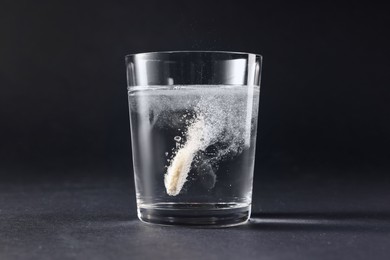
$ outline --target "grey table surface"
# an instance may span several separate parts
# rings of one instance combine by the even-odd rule
[[[253,211],[251,220],[248,224],[236,227],[220,229],[208,229],[160,226],[141,223],[136,217],[136,209],[133,184],[130,178],[112,178],[108,173],[106,177],[62,178],[43,178],[35,180],[5,180],[0,183],[0,259],[388,259],[390,254],[390,194],[388,181],[378,180],[355,182],[348,180],[328,180],[312,178],[308,176],[296,179],[282,180],[264,180],[258,179],[254,186]]]

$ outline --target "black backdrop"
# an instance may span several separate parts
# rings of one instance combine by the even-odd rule
[[[118,175],[130,173],[131,156],[124,55],[131,53],[165,50],[228,50],[261,53],[264,57],[256,171],[270,176],[285,177],[303,174],[325,177],[358,175],[363,176],[383,176],[389,168],[390,99],[389,82],[390,69],[389,32],[390,19],[387,6],[354,3],[349,5],[268,1],[206,1],[104,1],[1,1],[0,6],[0,169],[3,176],[29,177],[33,178],[47,174],[54,176],[73,173]]]

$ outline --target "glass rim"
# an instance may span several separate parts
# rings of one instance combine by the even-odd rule
[[[203,53],[220,54],[233,55],[231,54],[242,55],[253,55],[260,58],[261,59],[263,59],[263,56],[260,54],[246,52],[234,51],[213,51],[195,50],[180,50],[176,51],[158,51],[148,52],[144,52],[129,54],[125,55],[126,60],[127,59],[133,57],[144,55],[157,54],[178,54],[183,53],[181,54],[190,53]]]

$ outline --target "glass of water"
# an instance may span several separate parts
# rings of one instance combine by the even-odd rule
[[[262,57],[255,54],[235,52],[205,51],[174,51],[133,54],[126,56],[132,149],[138,213],[139,220],[150,223],[178,225],[215,226],[231,226],[244,223],[250,218],[257,128]]]

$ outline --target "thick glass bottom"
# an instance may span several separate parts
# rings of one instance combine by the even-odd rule
[[[155,204],[143,204],[138,206],[138,216],[141,221],[148,223],[167,225],[192,226],[217,228],[218,227],[225,227],[234,226],[246,223],[250,217],[251,205],[240,203],[157,203]]]

